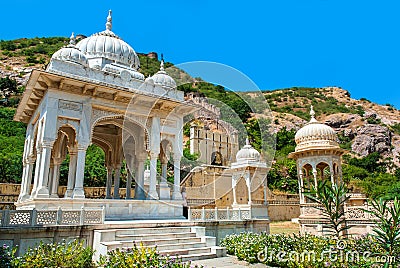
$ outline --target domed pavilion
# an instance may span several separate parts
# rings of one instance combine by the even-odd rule
[[[232,189],[233,199],[232,208],[249,209],[252,218],[263,218],[268,219],[267,186],[267,174],[268,168],[266,163],[261,160],[261,155],[257,150],[253,148],[248,139],[246,139],[246,142],[242,149],[237,152],[236,157],[236,162],[232,163],[229,171],[232,173]],[[253,194],[258,196],[261,189],[263,189],[264,202],[260,203],[255,203],[252,198]],[[237,189],[240,184],[242,180],[244,183],[239,191],[241,196],[240,201],[238,198],[238,193]],[[247,200],[247,203],[240,203],[241,200]]]
[[[106,218],[112,219],[159,218],[182,218],[182,196],[180,190],[180,162],[182,155],[183,132],[183,116],[195,110],[195,106],[184,101],[184,93],[177,90],[176,83],[164,69],[164,61],[161,62],[160,71],[147,79],[141,74],[139,57],[133,48],[112,31],[112,15],[110,10],[106,23],[106,29],[90,36],[76,43],[73,33],[68,45],[54,53],[46,70],[33,70],[27,83],[26,90],[18,107],[14,119],[27,124],[27,128],[23,160],[23,174],[21,191],[16,205],[18,209],[60,209],[104,208]],[[107,176],[105,199],[85,199],[84,177],[86,149],[93,143],[104,151]],[[62,194],[58,192],[60,177],[60,165],[68,156],[69,160],[67,189]],[[125,162],[127,171],[126,195],[120,194],[121,172]],[[167,184],[166,177],[167,166],[169,161],[174,165],[174,181],[172,185]],[[150,162],[149,187],[144,187],[144,168],[146,160]],[[162,163],[162,175],[157,177],[157,160]]]
[[[300,203],[300,223],[302,228],[302,232],[310,232],[315,233],[313,229],[317,226],[312,224],[321,219],[320,211],[316,209],[314,204],[304,196],[304,192],[311,188],[312,186],[316,187],[322,180],[330,180],[332,184],[338,184],[342,183],[342,170],[341,166],[342,156],[346,150],[339,148],[338,138],[336,133],[331,127],[319,122],[315,118],[315,113],[312,106],[310,111],[311,119],[305,126],[298,130],[295,136],[296,147],[294,152],[290,153],[288,157],[296,160],[299,187]]]

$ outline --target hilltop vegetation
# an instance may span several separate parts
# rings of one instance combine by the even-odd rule
[[[332,96],[333,88],[314,88],[295,87],[287,89],[278,90],[271,92],[266,92],[265,97],[269,103],[272,110],[281,113],[289,113],[306,120],[310,119],[308,108],[313,105],[317,116],[324,115],[328,115],[338,113],[350,113],[364,115],[365,111],[361,105],[349,105],[339,100]],[[348,96],[350,96],[347,91]]]
[[[233,109],[243,124],[254,147],[260,151],[262,147],[261,141],[266,140],[268,144],[274,144],[273,140],[276,136],[276,150],[274,160],[268,177],[269,187],[274,191],[298,193],[297,174],[295,162],[286,156],[295,149],[294,133],[309,120],[309,106],[313,105],[318,120],[332,126],[337,132],[341,147],[350,151],[344,158],[343,171],[344,180],[355,191],[362,191],[373,197],[383,197],[390,198],[400,194],[400,172],[399,168],[400,138],[400,112],[389,104],[381,106],[364,99],[356,100],[351,98],[349,92],[336,87],[320,88],[312,88],[296,87],[262,92],[274,115],[274,120],[262,118],[258,107],[265,107],[265,99],[252,99],[253,104],[257,109],[255,113],[244,100],[251,98],[251,93],[235,93],[224,89],[224,87],[207,83],[199,79],[194,79],[177,68],[168,69],[172,77],[184,83],[178,88],[186,93],[195,92],[201,95],[228,105],[221,109],[221,113],[228,113]],[[7,76],[0,78],[1,105],[0,112],[0,182],[20,182],[22,170],[22,158],[25,130],[25,125],[11,120],[24,87],[19,79],[26,78],[30,71],[20,72],[26,68],[44,68],[53,53],[68,42],[68,38],[55,37],[53,38],[43,38],[21,39],[9,41],[0,41],[0,73]],[[104,152],[96,146],[91,146],[87,152],[85,176],[85,186],[105,186],[106,174],[104,167]],[[141,65],[140,71],[147,77],[159,71],[160,62],[143,54],[139,54]],[[67,179],[68,157],[61,166],[61,184],[65,184]],[[269,125],[269,131],[275,134],[262,133],[259,128],[259,121]],[[369,137],[376,142],[373,144],[363,144]],[[122,184],[126,180],[126,171],[122,169]],[[190,156],[187,149],[184,154],[194,160],[196,156]],[[168,68],[174,65],[168,62],[164,66]],[[368,151],[362,150],[363,147],[369,147]]]

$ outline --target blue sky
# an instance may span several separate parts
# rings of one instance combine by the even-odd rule
[[[400,1],[322,0],[226,1],[207,0],[199,1],[179,1],[175,0],[163,1],[82,1],[41,1],[20,0],[2,2],[0,39],[8,40],[22,37],[49,36],[69,36],[72,31],[87,35],[103,30],[108,9],[113,9],[113,31],[120,36],[138,52],[156,51],[165,55],[165,59],[176,64],[191,61],[214,61],[234,67],[247,75],[262,89],[272,89],[295,86],[339,86],[350,91],[353,98],[364,97],[380,104],[391,103],[400,109],[400,28]]]

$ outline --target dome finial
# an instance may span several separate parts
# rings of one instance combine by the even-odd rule
[[[164,61],[163,54],[161,54],[161,60],[160,67],[160,71],[164,71]]]
[[[311,105],[310,108],[310,112],[311,118],[310,122],[317,122],[317,120],[315,118],[315,112],[313,108],[313,105]]]
[[[249,139],[250,138],[246,137],[245,145],[250,145]]]
[[[74,32],[73,31],[70,37],[69,45],[74,46],[75,46],[76,43],[75,40]]]
[[[106,24],[106,30],[111,31],[112,29],[112,10],[109,10],[109,11]]]

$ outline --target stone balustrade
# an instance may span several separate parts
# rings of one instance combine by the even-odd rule
[[[103,224],[105,216],[104,206],[103,209],[74,209],[62,210],[61,208],[54,210],[38,210],[34,209],[30,210],[4,210],[0,211],[0,227],[24,227],[49,226],[72,225],[88,225]]]
[[[250,208],[237,208],[231,209],[233,208],[220,209],[222,208],[208,209],[203,208],[201,209],[193,209],[189,208],[188,212],[188,216],[190,221],[225,221],[223,220],[230,221],[237,221],[248,220],[252,219],[251,210]]]
[[[192,206],[207,205],[215,205],[215,199],[211,198],[204,198],[202,199],[187,199],[187,202],[188,206]]]

